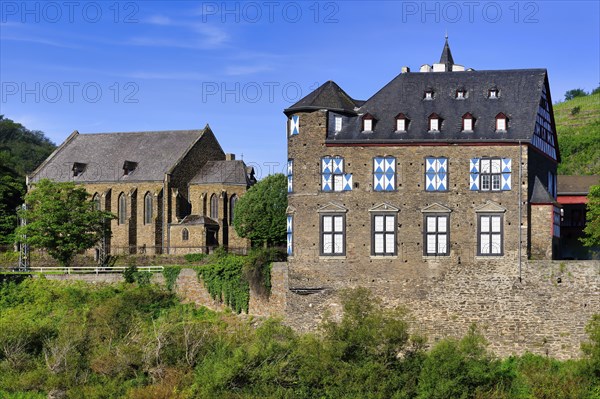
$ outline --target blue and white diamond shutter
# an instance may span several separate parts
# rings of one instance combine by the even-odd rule
[[[436,162],[437,162],[437,191],[446,191],[448,187],[447,181],[448,165],[448,158],[438,158]]]
[[[447,167],[448,163],[447,158],[441,158],[427,157],[425,165],[425,187],[426,191],[443,191],[447,190]]]
[[[289,158],[287,166],[287,187],[288,193],[292,193],[293,191],[293,160]]]
[[[287,253],[288,255],[292,255],[293,251],[293,216],[287,216]]]
[[[479,189],[479,173],[480,167],[479,163],[480,159],[478,158],[474,158],[470,160],[470,182],[469,184],[470,190],[474,191],[478,191]]]
[[[293,115],[290,119],[290,127],[289,134],[290,136],[299,134],[299,116],[297,115]]]
[[[344,174],[343,177],[343,187],[342,191],[351,191],[352,189],[352,174]]]
[[[373,187],[374,191],[395,191],[395,157],[375,157],[373,160]]]
[[[503,158],[502,161],[502,168],[501,173],[502,171],[501,180],[501,190],[511,190],[511,159],[509,158]]]
[[[321,159],[321,164],[322,186],[322,191],[332,191],[333,185],[332,187],[332,182],[333,162],[331,158],[327,157]]]

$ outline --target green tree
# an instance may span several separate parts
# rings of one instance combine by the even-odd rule
[[[572,89],[566,92],[565,95],[565,101],[571,100],[574,98],[579,97],[583,97],[589,95],[583,89],[577,88],[579,89]]]
[[[16,209],[21,203],[25,188],[24,182],[20,179],[9,174],[0,175],[0,245],[12,244],[14,241],[13,233],[16,227],[17,221],[17,216]]]
[[[600,246],[600,185],[590,186],[590,190],[588,195],[586,227],[584,229],[585,237],[580,238],[584,245],[589,247]]]
[[[287,178],[282,174],[273,174],[255,184],[237,203],[234,218],[234,226],[237,233],[240,237],[249,238],[254,245],[277,245],[285,243],[286,237]]]
[[[16,232],[18,236],[26,236],[25,242],[34,247],[45,248],[51,256],[64,266],[68,266],[77,252],[91,248],[102,239],[103,235],[108,233],[108,225],[106,221],[115,217],[110,213],[95,209],[95,204],[88,199],[89,195],[82,187],[77,187],[73,182],[59,183],[44,179],[38,182],[25,198],[28,209],[20,212],[21,216],[27,220],[27,225],[19,227]]]

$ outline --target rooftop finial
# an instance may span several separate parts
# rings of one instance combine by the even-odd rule
[[[446,42],[448,39],[448,33],[446,28],[445,38]]]

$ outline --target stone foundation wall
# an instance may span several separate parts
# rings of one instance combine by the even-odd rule
[[[336,281],[338,288],[364,286],[371,289],[375,295],[383,299],[385,306],[404,306],[410,311],[411,323],[415,331],[425,334],[431,343],[445,337],[462,337],[472,323],[476,323],[490,343],[490,349],[500,356],[523,353],[528,351],[561,359],[580,357],[580,343],[588,338],[583,329],[594,313],[600,313],[600,262],[596,261],[534,261],[522,264],[521,282],[518,277],[518,264],[508,267],[505,262],[471,265],[439,264],[431,275],[426,277],[373,279],[369,281]],[[286,322],[299,331],[308,331],[314,329],[322,319],[324,310],[329,310],[334,317],[341,315],[341,305],[337,296],[337,289],[333,284],[314,294],[303,295],[289,291],[287,301]]]

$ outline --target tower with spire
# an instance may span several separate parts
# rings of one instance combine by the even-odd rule
[[[455,64],[450,47],[448,41],[448,35],[446,32],[445,38],[445,42],[439,62],[431,65],[425,64],[420,67],[420,72],[450,72],[465,71],[465,67],[463,65]]]

